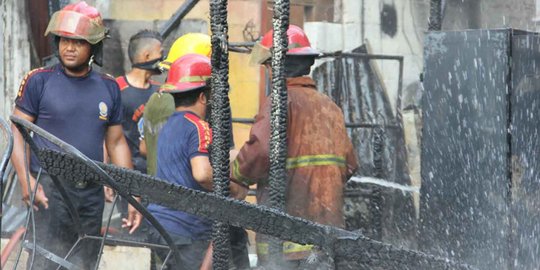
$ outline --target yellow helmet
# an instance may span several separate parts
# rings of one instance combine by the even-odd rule
[[[197,54],[209,57],[211,56],[211,50],[212,52],[210,36],[206,34],[198,33],[188,33],[175,40],[169,51],[166,59],[161,62],[160,66],[165,69],[169,70],[172,63],[179,58],[187,54]]]

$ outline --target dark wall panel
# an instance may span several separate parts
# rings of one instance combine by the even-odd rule
[[[421,246],[427,251],[457,259],[484,269],[506,269],[509,255],[507,249],[509,234],[508,203],[509,198],[508,171],[509,150],[508,113],[509,103],[507,93],[509,88],[510,32],[503,30],[457,32],[438,32],[426,34],[425,43],[425,72],[423,108],[422,158],[421,223],[419,237]]]
[[[423,103],[424,118],[422,156],[422,178],[421,223],[419,234],[421,246],[427,251],[456,258],[484,269],[538,269],[540,262],[540,131],[540,36],[536,33],[505,29],[431,33],[427,34],[425,42],[425,93]]]
[[[511,183],[512,189],[512,245],[516,247],[512,250],[514,258],[511,269],[537,269],[540,265],[540,136],[539,132],[540,126],[540,37],[529,33],[517,32],[514,36],[512,46],[512,82],[511,109],[512,113],[511,124],[512,179]]]

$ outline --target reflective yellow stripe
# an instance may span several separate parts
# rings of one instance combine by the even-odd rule
[[[160,88],[160,90],[175,90],[176,88],[176,86],[171,84],[163,84]]]
[[[310,251],[312,250],[314,246],[312,245],[303,245],[288,241],[287,241],[283,243],[283,253],[287,254],[290,253],[303,252]],[[267,255],[268,253],[268,243],[257,243],[257,253],[261,255]]]
[[[209,76],[184,76],[178,81],[181,82],[204,82],[211,77]]]
[[[286,253],[302,252],[306,251],[310,251],[313,249],[313,245],[302,245],[295,243],[287,241],[283,243],[283,252]]]
[[[241,174],[239,168],[239,164],[238,160],[235,160],[233,163],[233,170],[232,175],[233,173],[233,178],[242,183],[249,186],[255,182],[250,179],[246,177]]]
[[[291,169],[308,166],[316,166],[331,165],[335,165],[343,167],[347,165],[344,157],[330,154],[326,154],[324,155],[308,155],[291,158],[288,158],[286,162],[286,168]]]
[[[268,244],[266,243],[257,243],[257,254],[262,255],[267,255],[268,253]]]

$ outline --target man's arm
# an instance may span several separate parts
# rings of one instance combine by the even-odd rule
[[[29,147],[25,147],[25,143],[22,135],[13,123],[12,125],[12,130],[14,141],[13,151],[11,157],[12,163],[16,171],[21,190],[23,201],[28,205],[30,205],[30,195],[29,188],[32,192],[35,189],[36,181],[28,172],[29,179],[27,176],[25,161],[29,167],[30,161],[30,152]],[[48,208],[48,199],[45,194],[41,185],[38,185],[34,200],[34,207],[37,211],[40,204],[46,209]],[[15,108],[12,115],[14,115],[31,122],[35,122],[35,117],[29,115],[16,108]],[[25,160],[25,150],[26,151],[26,162]]]
[[[255,117],[255,121],[250,131],[249,139],[242,147],[236,157],[231,166],[231,171],[230,175],[232,180],[245,186],[256,184],[257,182],[268,178],[269,170],[269,153],[270,119],[270,108],[271,104],[268,97],[261,107],[259,114]]]
[[[204,188],[209,191],[213,191],[213,174],[211,165],[208,156],[202,155],[193,157],[190,161],[192,168],[192,174],[195,180]],[[238,199],[244,199],[247,194],[247,188],[240,185],[231,181],[229,185],[230,192],[232,197]]]
[[[106,146],[110,159],[112,163],[118,166],[133,169],[131,158],[131,154],[123,133],[121,125],[113,125],[108,127],[105,139]],[[133,233],[140,225],[142,220],[142,215],[130,204],[128,207],[128,215],[127,219],[123,219],[123,223],[122,227],[130,228],[129,234]],[[134,198],[139,201],[140,201],[140,198]]]
[[[197,183],[207,190],[212,192],[213,188],[213,174],[211,165],[209,159],[210,157],[203,155],[193,157],[190,161],[192,169],[192,174]]]
[[[132,169],[131,153],[128,146],[122,131],[122,125],[113,125],[108,127],[105,139],[105,143],[111,163],[121,167]]]

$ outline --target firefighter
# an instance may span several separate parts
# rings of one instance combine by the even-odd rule
[[[147,161],[147,173],[154,176],[156,172],[156,155],[157,139],[161,128],[168,118],[174,111],[174,102],[172,96],[168,93],[155,93],[150,96],[145,108],[145,113],[143,117],[144,125],[144,139],[141,143],[141,152],[146,155]],[[173,44],[164,61],[160,63],[161,68],[165,70],[169,70],[171,64],[181,56],[191,53],[197,54],[209,57],[211,53],[211,45],[209,36],[201,33],[188,33],[178,38]]]
[[[146,159],[140,154],[139,150],[140,140],[142,140],[143,113],[147,102],[151,95],[159,90],[159,83],[150,79],[152,76],[161,74],[160,64],[163,52],[162,45],[162,37],[158,32],[150,30],[141,30],[130,38],[128,49],[128,55],[133,68],[123,76],[117,77],[116,79],[121,91],[123,109],[124,113],[123,126],[123,130],[132,154],[132,161],[135,170],[146,173]]]
[[[206,34],[200,33],[187,33],[176,39],[169,51],[165,60],[161,62],[160,66],[165,69],[169,70],[172,63],[179,58],[184,55],[193,53],[202,55],[210,58],[212,48],[211,47],[211,43],[210,36]]]
[[[112,162],[119,166],[132,168],[130,152],[122,132],[121,98],[119,89],[113,77],[99,73],[92,69],[92,61],[101,65],[103,41],[107,32],[98,10],[83,1],[66,6],[52,16],[45,33],[53,35],[60,63],[49,67],[39,68],[28,73],[21,84],[16,100],[13,114],[34,123],[43,129],[75,147],[89,158],[103,161],[103,146],[104,141]],[[63,259],[78,238],[78,233],[89,235],[99,235],[104,205],[104,193],[101,185],[83,180],[75,181],[66,181],[60,179],[69,198],[79,215],[80,229],[75,226],[75,219],[71,216],[66,203],[47,172],[41,169],[37,160],[33,156],[30,163],[30,176],[26,178],[25,167],[25,147],[21,134],[13,127],[15,143],[12,159],[21,187],[23,199],[30,207],[34,207],[36,243]],[[93,269],[99,250],[99,242],[86,240],[79,243],[69,257],[69,261],[83,269]],[[128,217],[124,225],[133,231],[139,226],[142,216],[130,205]],[[58,265],[45,258],[41,253],[37,252],[34,263],[35,269],[56,269]],[[34,140],[38,147],[51,148],[52,144],[44,139],[34,136]],[[31,206],[29,190],[37,190]]]
[[[285,73],[287,77],[288,109],[287,133],[288,143],[288,156],[286,163],[288,178],[286,190],[286,213],[323,224],[345,228],[345,223],[342,209],[344,185],[357,169],[357,161],[351,141],[347,134],[342,111],[329,97],[317,91],[314,80],[308,76],[310,69],[319,53],[312,48],[306,35],[301,28],[291,25],[287,31],[288,45],[285,62]],[[231,179],[245,185],[257,184],[257,203],[267,206],[269,198],[269,185],[267,180],[269,171],[269,147],[271,102],[269,97],[266,97],[251,129],[249,139],[240,150],[231,167]],[[316,265],[307,265],[309,260],[305,260],[309,255],[316,254],[322,259],[324,255],[314,251],[312,246],[285,242],[283,248],[285,261],[282,269],[316,269],[320,267],[328,270],[330,260],[319,261]],[[272,37],[272,30],[264,35],[261,41],[255,45],[251,61],[270,68]],[[257,254],[263,266],[267,263],[268,247],[268,239],[265,235],[257,234]]]
[[[141,150],[147,157],[147,172],[151,175],[155,175],[157,166],[157,138],[162,127],[169,117],[174,111],[174,100],[170,93],[166,91],[161,91],[152,95],[145,107],[144,120],[144,138],[141,144]],[[165,70],[169,70],[173,62],[183,56],[189,54],[198,54],[206,57],[210,57],[212,52],[210,36],[202,33],[187,33],[176,40],[171,47],[166,58],[160,65]],[[246,231],[242,228],[230,226],[230,234],[232,254],[232,260],[235,266],[239,269],[244,269],[249,268],[249,260],[247,246],[248,239]],[[229,147],[234,149],[233,139],[231,134]],[[206,113],[206,117],[209,117],[209,113]],[[211,108],[208,105],[207,109]]]
[[[139,31],[130,38],[127,53],[133,68],[124,75],[117,77],[116,81],[120,88],[123,112],[122,128],[132,156],[133,169],[146,174],[146,158],[141,153],[139,149],[143,138],[143,114],[145,109],[145,105],[151,95],[159,90],[159,83],[151,79],[152,76],[161,74],[161,69],[159,65],[163,59],[162,38],[158,32],[151,30],[145,29]],[[127,212],[128,204],[126,200],[120,199],[117,203],[117,207],[122,214]],[[106,187],[105,192],[106,200],[112,202],[114,193],[110,188]]]
[[[170,116],[160,132],[157,144],[157,177],[168,182],[204,192],[211,192],[213,188],[212,168],[209,157],[209,147],[212,141],[212,131],[209,125],[205,120],[211,90],[208,82],[211,75],[210,61],[207,57],[196,54],[188,54],[181,57],[172,63],[166,83],[161,87],[161,91],[171,94],[174,98],[175,112]],[[180,264],[169,269],[199,269],[210,243],[212,228],[212,221],[203,218],[156,204],[149,204],[148,209],[156,218],[172,237],[180,252],[179,256]],[[248,191],[239,185],[231,182],[230,187],[231,195],[243,200]],[[152,242],[164,243],[159,234],[154,230],[150,230],[149,235]],[[163,260],[167,254],[161,250],[156,250],[157,255]]]

